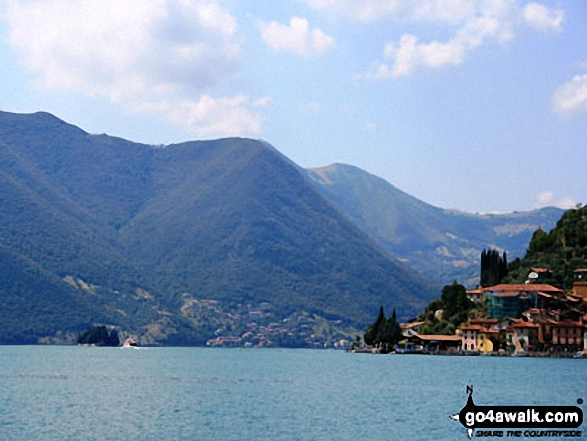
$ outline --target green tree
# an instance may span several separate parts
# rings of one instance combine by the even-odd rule
[[[447,318],[447,319],[456,315],[466,314],[471,307],[471,303],[467,297],[466,287],[454,281],[452,285],[447,285],[443,288],[441,297],[443,305],[443,316]]]
[[[384,352],[388,352],[392,350],[396,343],[398,343],[403,337],[402,333],[401,328],[397,320],[396,310],[394,309],[391,317],[384,321],[383,325],[379,328],[379,332],[377,336],[376,341],[382,347]]]
[[[394,309],[391,316],[386,320],[383,307],[380,307],[379,314],[376,320],[367,330],[364,335],[364,340],[367,345],[379,345],[382,352],[388,352],[392,350],[395,344],[403,338],[401,328],[397,319],[396,309]]]
[[[392,315],[388,321],[390,330],[390,339],[388,340],[392,348],[396,344],[403,339],[403,334],[399,322],[397,321],[397,317],[395,308],[394,307]]]
[[[373,345],[377,343],[377,339],[380,329],[385,322],[385,317],[384,313],[383,306],[380,306],[379,314],[375,322],[370,326],[368,328],[364,335],[364,340],[367,345]]]
[[[485,287],[491,286],[499,284],[508,274],[507,255],[505,251],[500,257],[499,251],[490,249],[488,250],[483,250],[481,256],[480,286]]]

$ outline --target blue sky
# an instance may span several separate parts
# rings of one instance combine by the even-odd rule
[[[302,167],[317,167],[337,162],[352,164],[381,177],[414,196],[436,206],[472,212],[498,212],[521,211],[548,205],[567,207],[586,202],[587,112],[587,1],[452,0],[148,0],[6,0],[0,3],[0,110],[16,112],[47,111],[91,133],[105,133],[152,145],[240,135],[266,140]]]

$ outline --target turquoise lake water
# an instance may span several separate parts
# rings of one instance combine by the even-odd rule
[[[467,440],[466,432],[460,424],[449,419],[450,414],[459,412],[466,402],[466,385],[473,384],[475,402],[479,405],[577,405],[578,398],[587,399],[587,360],[514,358],[352,354],[338,351],[266,349],[148,348],[134,349],[30,346],[0,347],[0,440]],[[585,423],[581,429],[587,435]]]

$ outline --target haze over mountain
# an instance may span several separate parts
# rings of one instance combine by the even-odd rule
[[[222,314],[239,304],[270,304],[272,317],[278,321],[297,311],[304,311],[344,327],[365,327],[382,304],[388,310],[395,306],[402,317],[410,316],[437,294],[436,287],[390,255],[328,202],[295,165],[263,142],[236,138],[158,147],[139,144],[104,135],[91,135],[46,113],[27,115],[0,113],[0,261],[4,262],[0,276],[2,342],[34,342],[43,339],[61,338],[96,323],[118,326],[122,331],[140,335],[145,342],[173,344],[201,344],[213,335],[220,319],[193,312],[194,305],[215,300],[215,314]]]
[[[307,175],[328,200],[353,221],[380,245],[392,254],[437,282],[447,284],[455,280],[471,286],[478,283],[481,251],[486,248],[505,250],[511,258],[524,256],[533,233],[539,228],[549,230],[554,227],[565,210],[551,207],[532,211],[506,214],[473,214],[434,207],[409,195],[382,179],[350,165],[335,164],[326,167],[309,169]]]

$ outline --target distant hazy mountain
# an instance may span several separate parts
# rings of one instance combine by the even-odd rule
[[[395,306],[402,317],[413,314],[437,293],[435,286],[395,259],[329,203],[295,165],[265,143],[239,138],[158,147],[143,145],[103,135],[91,135],[46,113],[27,115],[0,113],[0,327],[0,342],[34,342],[41,338],[62,338],[65,332],[78,332],[90,324],[117,325],[122,331],[138,334],[147,342],[177,344],[200,344],[218,333],[217,327],[236,322],[232,311],[264,304],[264,315],[277,322],[294,312],[303,311],[346,326],[363,327],[371,322],[381,304],[389,311]]]
[[[353,166],[336,164],[326,167],[307,170],[307,175],[326,198],[378,243],[396,257],[421,271],[437,282],[450,283],[455,280],[471,285],[478,283],[481,250],[489,247],[507,251],[511,259],[523,256],[533,233],[539,227],[548,230],[554,227],[564,210],[553,208],[507,214],[471,214],[434,207],[403,192],[384,180]]]

